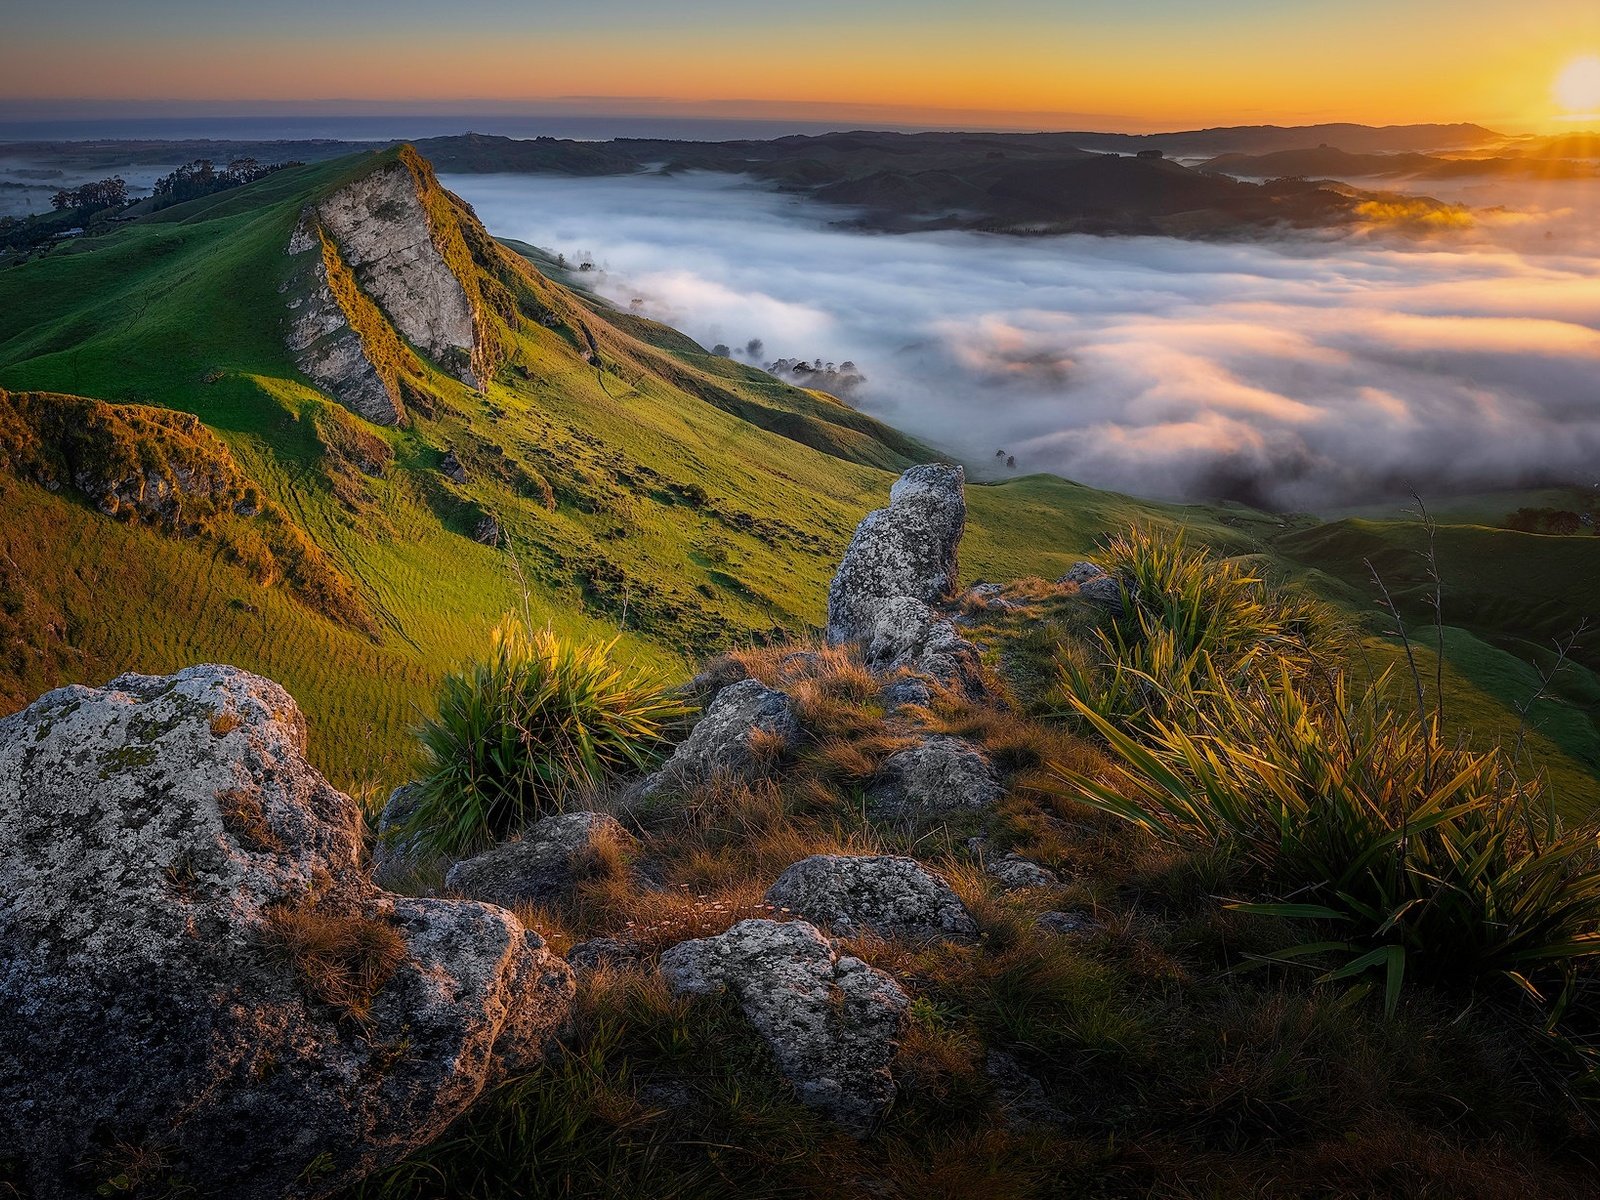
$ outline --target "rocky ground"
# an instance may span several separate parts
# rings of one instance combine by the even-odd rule
[[[752,1161],[790,1180],[771,1194],[1056,1194],[1062,1179],[1114,1165],[1120,1195],[1161,1169],[1227,1179],[1228,1136],[1184,1148],[1177,1127],[1202,1129],[1233,1105],[1315,1149],[1286,1160],[1280,1181],[1354,1171],[1381,1151],[1360,1114],[1374,1076],[1318,1082],[1330,1140],[1307,1135],[1269,1083],[1248,1078],[1251,1048],[1300,1018],[1300,1055],[1372,1055],[1384,1036],[1322,1030],[1320,1009],[1206,980],[1205,956],[1236,957],[1260,931],[1195,897],[1208,893],[1204,864],[1166,862],[1052,788],[1047,764],[1101,769],[1091,746],[1024,713],[1043,688],[1038,646],[1125,603],[1122,585],[1088,562],[1059,579],[956,587],[965,508],[960,467],[912,468],[857,530],[830,589],[827,629],[814,643],[731,652],[690,682],[703,713],[660,766],[461,862],[424,861],[399,837],[409,792],[397,789],[365,844],[360,811],[304,762],[305,726],[292,699],[273,682],[220,666],[53,691],[0,726],[0,997],[1,1185],[42,1198],[87,1195],[329,1196],[377,1173],[370,1195],[541,1194],[747,1194]],[[786,1148],[796,1128],[826,1146],[827,1177],[807,1176]],[[1487,1053],[1465,1026],[1421,1056]],[[1132,1152],[1113,1131],[1135,1111],[1149,1140]],[[1414,1194],[1482,1194],[1477,1150],[1460,1152],[1471,1188]],[[1169,1020],[1174,1004],[1212,1005],[1205,1019]],[[1513,1163],[1503,1177],[1532,1196],[1543,1189]],[[1232,1194],[1268,1194],[1250,1164]],[[671,1165],[656,1159],[666,1127],[677,1128]],[[1142,915],[1132,879],[1166,911]],[[1103,1061],[1123,1074],[1089,1095]],[[472,1108],[463,1133],[425,1149]]]

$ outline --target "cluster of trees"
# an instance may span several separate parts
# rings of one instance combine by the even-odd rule
[[[847,397],[867,381],[854,362],[848,360],[837,364],[820,359],[810,360],[780,358],[763,366],[768,373],[804,388],[821,390],[840,397]]]
[[[1585,527],[1596,528],[1592,514],[1545,507],[1522,507],[1505,519],[1505,527],[1522,532],[1561,535],[1575,535],[1585,531]]]
[[[59,190],[51,198],[52,209],[59,211],[73,210],[94,211],[125,206],[128,202],[127,184],[119,175],[85,184],[77,188]]]
[[[212,160],[200,159],[180,167],[170,174],[157,180],[153,188],[154,208],[159,209],[248,184],[279,170],[303,164],[294,161],[272,164],[263,164],[251,157],[234,160],[220,170]]]

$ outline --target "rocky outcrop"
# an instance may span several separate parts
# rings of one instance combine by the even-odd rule
[[[38,1200],[95,1193],[134,1157],[159,1166],[155,1185],[244,1199],[324,1196],[440,1133],[499,1072],[532,1065],[568,1011],[573,984],[568,967],[504,910],[469,902],[401,898],[379,890],[361,869],[360,812],[304,761],[306,725],[292,698],[273,682],[227,667],[205,666],[163,678],[125,675],[104,688],[63,687],[0,723],[0,1037],[0,1158],[18,1163]]]
[[[634,840],[615,818],[601,813],[581,811],[550,816],[531,826],[520,840],[502,843],[475,857],[455,863],[446,875],[445,888],[468,897],[509,908],[525,903],[542,904],[570,898],[575,889],[603,863],[607,850],[632,846]]]
[[[637,798],[646,798],[659,792],[704,782],[717,775],[748,776],[768,763],[767,754],[793,748],[802,733],[789,696],[750,678],[721,688],[686,740],[679,744],[663,768],[645,780],[636,791]]]
[[[467,384],[481,388],[492,373],[491,355],[483,345],[487,318],[479,311],[478,288],[469,273],[474,269],[456,223],[465,218],[438,185],[426,163],[407,147],[305,208],[285,250],[300,266],[285,288],[288,317],[285,339],[301,371],[346,407],[377,424],[396,425],[405,421],[402,379],[419,380],[423,373],[414,351],[423,354]]]
[[[929,605],[947,596],[956,584],[958,547],[965,526],[964,473],[960,466],[929,464],[908,469],[891,488],[889,506],[869,513],[859,525],[830,586],[827,625],[827,639],[834,644],[872,639],[880,610],[887,601],[906,596]]]
[[[262,505],[257,490],[239,468],[225,445],[192,414],[141,405],[115,405],[81,397],[50,393],[14,393],[0,390],[0,466],[53,492],[70,487],[107,516],[182,533],[209,526],[220,514],[256,515]]]
[[[290,313],[285,340],[300,370],[352,412],[378,425],[393,426],[403,423],[404,409],[397,381],[391,372],[381,372],[375,364],[387,357],[368,341],[384,336],[372,323],[375,313],[355,291],[335,243],[321,232],[310,213],[304,215],[288,248],[291,256],[319,250],[304,269],[310,277],[299,293],[287,301]],[[357,327],[369,330],[366,342]],[[367,309],[363,315],[351,310]]]
[[[867,933],[918,942],[944,938],[963,940],[977,936],[977,927],[969,912],[947,884],[912,858],[899,856],[816,855],[789,866],[764,896],[769,904],[789,910],[837,936],[846,937]]]
[[[909,469],[891,488],[889,506],[869,513],[859,525],[830,586],[826,636],[831,643],[859,643],[865,646],[867,666],[883,676],[914,674],[976,694],[981,689],[978,650],[933,605],[947,598],[956,584],[958,547],[965,525],[964,474],[961,467],[930,464]],[[918,703],[915,693],[890,697],[891,703]]]
[[[661,972],[674,991],[681,994],[710,995],[726,990],[735,996],[743,1013],[771,1049],[780,1069],[804,1104],[823,1110],[854,1136],[866,1136],[897,1092],[890,1066],[909,997],[891,977],[855,957],[839,954],[821,932],[806,921],[743,920],[721,935],[678,944],[661,955]]]
[[[908,819],[986,807],[998,801],[1004,793],[995,767],[976,744],[948,735],[934,735],[911,747],[897,752],[886,759],[868,793],[873,813],[881,818]]]

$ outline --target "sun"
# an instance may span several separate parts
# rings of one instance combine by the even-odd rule
[[[1589,54],[1573,58],[1557,75],[1552,88],[1555,101],[1570,114],[1591,114],[1600,112],[1600,55]]]

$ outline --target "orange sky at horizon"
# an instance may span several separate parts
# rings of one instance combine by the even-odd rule
[[[355,24],[347,8],[301,34],[288,12],[310,0],[289,0],[270,15],[185,13],[189,0],[165,0],[75,29],[70,18],[89,0],[61,0],[56,17],[27,18],[0,49],[0,101],[293,102],[318,100],[391,105],[552,104],[614,112],[731,116],[1026,127],[1181,128],[1223,124],[1478,122],[1510,132],[1553,132],[1600,123],[1600,114],[1563,111],[1552,82],[1577,56],[1600,53],[1600,4],[1567,0],[1525,0],[1510,23],[1500,4],[1304,4],[1289,14],[1252,0],[1218,0],[1203,23],[1173,0],[1153,0],[1137,15],[1101,12],[1093,19],[1072,12],[1109,6],[999,0],[986,18],[930,0],[921,21],[902,16],[899,0],[851,8],[821,0],[780,19],[759,12],[740,22],[720,0],[710,0],[670,20],[635,0],[595,0],[592,28],[570,11],[549,29],[498,0],[461,0],[448,23],[400,2],[378,26]]]

